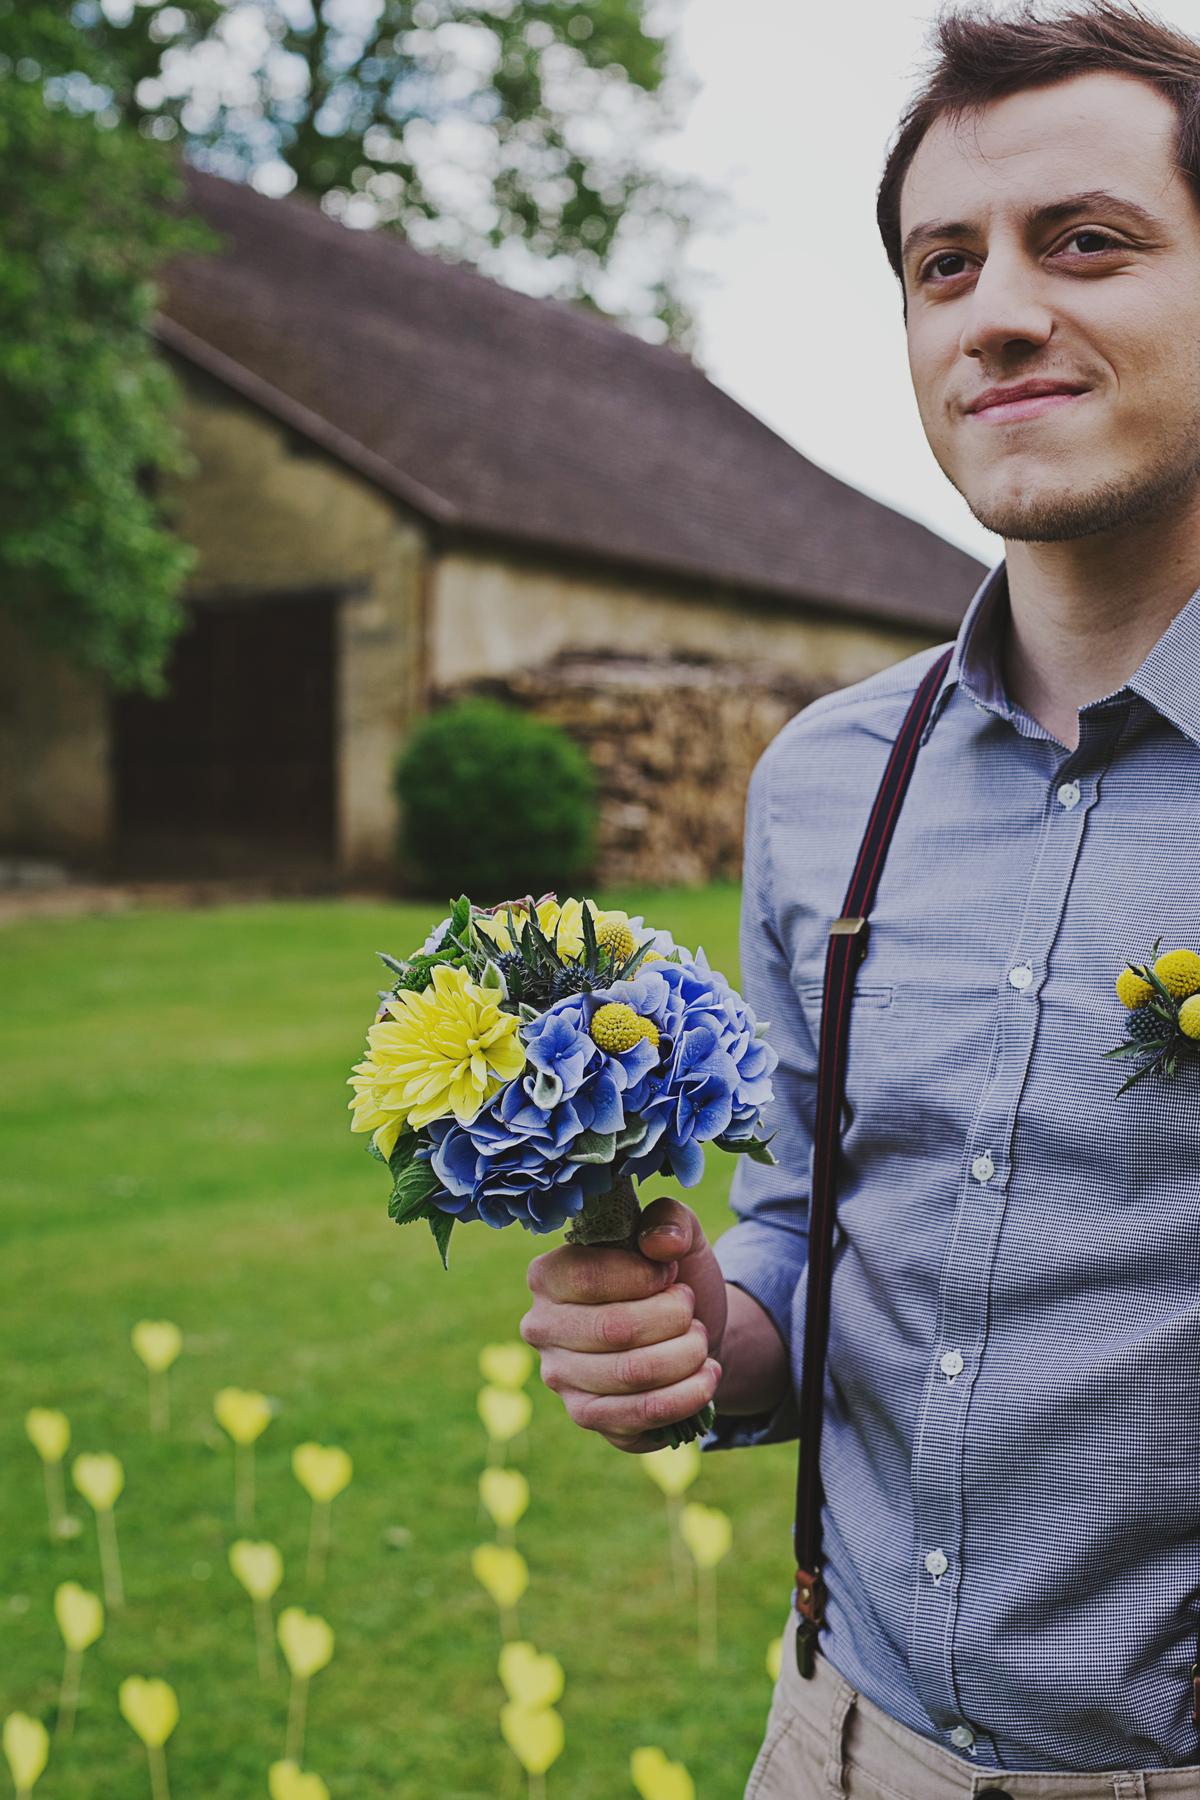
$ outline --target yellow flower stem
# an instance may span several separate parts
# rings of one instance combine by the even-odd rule
[[[71,1737],[75,1720],[80,1690],[82,1663],[82,1651],[67,1649],[60,1693],[55,1737],[63,1741]]]
[[[717,1593],[715,1568],[698,1570],[697,1592],[698,1612],[698,1658],[701,1667],[715,1668],[717,1663]]]
[[[329,1542],[331,1503],[314,1501],[311,1520],[306,1571],[306,1585],[311,1588],[321,1585],[324,1581],[326,1559]]]
[[[156,1370],[152,1369],[148,1371],[149,1383],[149,1401],[150,1429],[155,1432],[168,1433],[170,1424],[169,1395],[169,1376],[166,1369]]]
[[[529,1800],[545,1800],[546,1789],[544,1773],[529,1773]]]
[[[43,1462],[44,1477],[50,1532],[52,1537],[61,1536],[60,1524],[66,1513],[65,1493],[61,1460]]]
[[[235,1513],[238,1526],[249,1527],[253,1525],[255,1502],[255,1483],[254,1446],[253,1441],[235,1446]]]
[[[124,1607],[124,1596],[114,1515],[111,1507],[96,1511],[96,1519],[106,1604],[111,1611],[122,1611]]]
[[[293,1675],[290,1692],[289,1711],[285,1744],[285,1759],[293,1761],[298,1766],[302,1765],[303,1750],[305,1733],[308,1678]]]
[[[515,1605],[509,1608],[501,1609],[500,1617],[501,1636],[507,1642],[519,1639],[519,1627],[517,1607]]]
[[[260,1680],[265,1684],[274,1684],[278,1673],[275,1652],[274,1629],[269,1601],[260,1596],[253,1599]]]
[[[147,1752],[150,1771],[153,1800],[170,1800],[169,1788],[164,1750],[161,1745],[147,1745]]]
[[[682,1599],[690,1595],[692,1566],[682,1535],[682,1517],[684,1502],[682,1495],[667,1495],[666,1501],[675,1585],[676,1598]]]

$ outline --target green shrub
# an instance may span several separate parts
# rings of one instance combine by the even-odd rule
[[[434,713],[418,727],[399,760],[395,785],[404,808],[403,855],[419,867],[429,891],[445,895],[467,892],[478,903],[493,903],[520,895],[565,890],[586,871],[592,855],[595,820],[595,779],[588,758],[560,727],[488,700],[468,700]]]

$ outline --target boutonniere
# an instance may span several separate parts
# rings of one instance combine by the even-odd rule
[[[1105,1054],[1110,1058],[1133,1060],[1140,1065],[1118,1091],[1118,1096],[1147,1075],[1156,1072],[1168,1078],[1175,1076],[1180,1060],[1200,1062],[1200,955],[1182,948],[1158,955],[1160,939],[1155,942],[1150,961],[1139,966],[1129,962],[1115,980],[1117,996],[1128,1012],[1126,1040]]]

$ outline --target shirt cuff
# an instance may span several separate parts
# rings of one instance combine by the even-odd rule
[[[717,1414],[712,1430],[702,1439],[701,1450],[708,1451],[743,1448],[796,1440],[799,1434],[798,1412],[793,1389],[789,1386],[787,1394],[772,1412],[745,1416]]]

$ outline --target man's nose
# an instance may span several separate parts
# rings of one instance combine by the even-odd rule
[[[1046,345],[1052,335],[1055,322],[1040,290],[1039,271],[1026,258],[1006,248],[988,253],[970,298],[968,320],[959,342],[962,353],[986,362],[1002,362]]]

